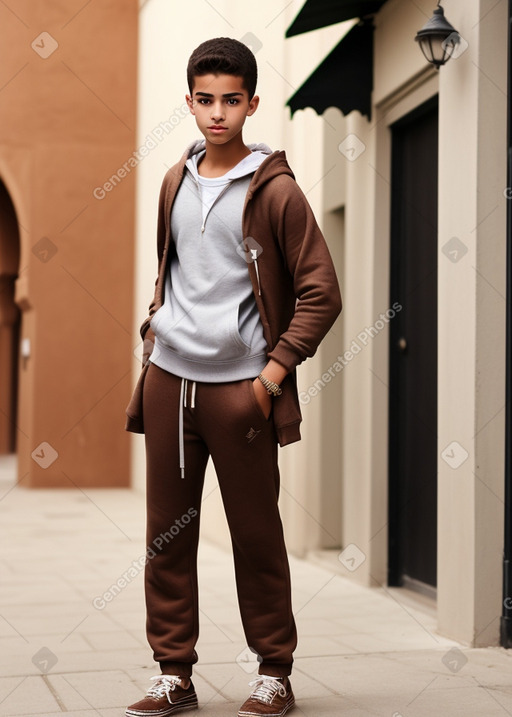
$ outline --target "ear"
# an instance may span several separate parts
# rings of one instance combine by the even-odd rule
[[[195,115],[194,106],[194,102],[191,96],[187,94],[185,97],[187,105],[189,108],[190,113],[193,115]]]
[[[250,100],[249,105],[249,109],[246,116],[250,116],[254,114],[257,109],[259,105],[259,96],[255,95],[254,95],[252,99]]]

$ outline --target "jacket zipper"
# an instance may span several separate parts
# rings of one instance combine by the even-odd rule
[[[205,225],[210,212],[218,201],[223,195],[231,185],[233,180],[230,180],[228,184],[223,188],[212,204],[209,208],[202,222],[201,230],[201,234],[204,234],[205,230]],[[200,185],[197,179],[194,178],[194,180],[198,189],[200,200],[202,205],[202,201],[201,190]]]
[[[256,275],[258,288],[258,293],[260,297],[261,295],[261,288],[259,270],[258,263],[257,250],[251,250],[251,254],[253,255],[253,262],[255,266]]]

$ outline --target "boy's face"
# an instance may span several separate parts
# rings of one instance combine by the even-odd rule
[[[186,100],[190,110],[196,119],[197,126],[207,141],[217,145],[227,144],[239,135],[247,117],[252,115],[256,110],[260,99],[255,95],[250,101],[247,90],[241,85],[243,81],[241,77],[225,74],[208,74],[195,77],[192,95],[186,95]]]

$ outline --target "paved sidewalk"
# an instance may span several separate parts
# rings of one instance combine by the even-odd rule
[[[141,561],[144,551],[144,504],[142,496],[127,490],[31,491],[0,481],[0,715],[93,716],[122,717],[126,705],[141,698],[155,669],[145,640]],[[292,681],[298,705],[290,714],[311,717],[359,717],[377,715],[384,717],[484,717],[512,715],[512,656],[500,648],[469,650],[436,634],[433,612],[412,603],[403,591],[361,588],[323,566],[291,558],[299,642]],[[233,717],[248,694],[248,682],[255,677],[257,665],[248,658],[237,608],[231,556],[204,541],[200,550],[201,633],[194,677],[202,715]],[[111,600],[108,590],[125,573],[124,586]]]

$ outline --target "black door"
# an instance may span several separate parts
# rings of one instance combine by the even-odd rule
[[[390,324],[389,440],[389,584],[429,590],[428,586],[436,587],[437,513],[437,201],[438,175],[438,105],[436,97],[392,126],[391,294],[390,306],[396,302],[402,307]]]

